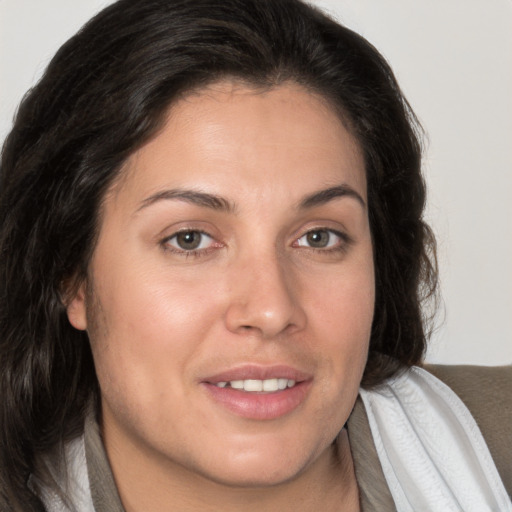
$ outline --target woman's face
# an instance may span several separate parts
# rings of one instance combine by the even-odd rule
[[[366,360],[374,305],[374,276],[363,158],[356,142],[326,102],[293,83],[261,92],[233,82],[222,82],[174,103],[161,133],[131,156],[121,177],[105,198],[98,241],[90,266],[88,280],[67,308],[72,325],[88,331],[101,390],[103,438],[114,469],[127,459],[135,471],[199,475],[215,481],[235,485],[271,485],[291,479],[329,457],[331,444],[351,413]]]

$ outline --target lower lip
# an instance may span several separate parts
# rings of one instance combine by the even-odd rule
[[[246,392],[227,387],[222,388],[210,383],[202,383],[210,395],[217,402],[233,413],[244,418],[259,420],[270,420],[275,419],[290,413],[300,406],[305,399],[308,391],[310,387],[311,381],[301,381],[290,388],[280,391],[269,393]]]

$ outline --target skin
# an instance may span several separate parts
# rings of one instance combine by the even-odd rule
[[[366,360],[374,305],[374,275],[371,236],[368,220],[364,163],[359,146],[327,101],[291,83],[263,91],[225,80],[180,100],[171,107],[166,124],[156,137],[130,157],[122,176],[105,197],[98,241],[90,266],[88,279],[68,305],[68,318],[75,328],[88,330],[102,397],[102,430],[107,453],[125,510],[268,510],[358,510],[358,496],[347,434],[342,429],[353,407]],[[204,378],[243,364],[290,366],[311,376],[305,398],[291,412],[272,419],[252,419],[234,413],[212,398],[203,385]],[[175,234],[184,230],[201,241],[199,249],[192,251]],[[210,204],[182,190],[219,196],[220,203]],[[318,198],[318,192],[335,187],[335,193]]]

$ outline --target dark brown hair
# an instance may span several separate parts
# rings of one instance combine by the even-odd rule
[[[70,327],[60,293],[65,283],[84,278],[95,241],[101,200],[129,155],[156,134],[171,103],[182,93],[229,76],[257,86],[271,87],[291,80],[327,98],[342,114],[362,148],[366,165],[370,222],[373,237],[377,293],[369,356],[362,385],[372,387],[403,368],[420,362],[425,349],[425,326],[421,305],[435,291],[436,278],[433,235],[422,219],[426,193],[421,173],[421,148],[418,124],[386,61],[366,40],[298,0],[120,0],[97,15],[59,50],[40,81],[23,99],[12,130],[3,147],[0,177],[0,504],[2,510],[44,511],[43,505],[26,484],[38,454],[81,432],[85,405],[98,390],[87,334]]]

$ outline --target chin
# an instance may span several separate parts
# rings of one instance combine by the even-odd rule
[[[250,488],[262,488],[278,486],[294,480],[306,469],[302,466],[294,467],[289,467],[283,466],[275,467],[267,462],[266,464],[256,464],[246,465],[242,468],[235,467],[230,470],[223,469],[206,473],[203,476],[216,483],[227,487]]]
[[[292,449],[285,447],[281,444],[277,449],[270,449],[263,451],[248,450],[224,457],[222,465],[216,464],[204,469],[203,476],[214,482],[231,487],[237,487],[252,488],[278,486],[294,480],[314,464],[322,455],[316,451],[309,453],[296,447]],[[328,456],[330,452],[330,445],[324,451]]]

